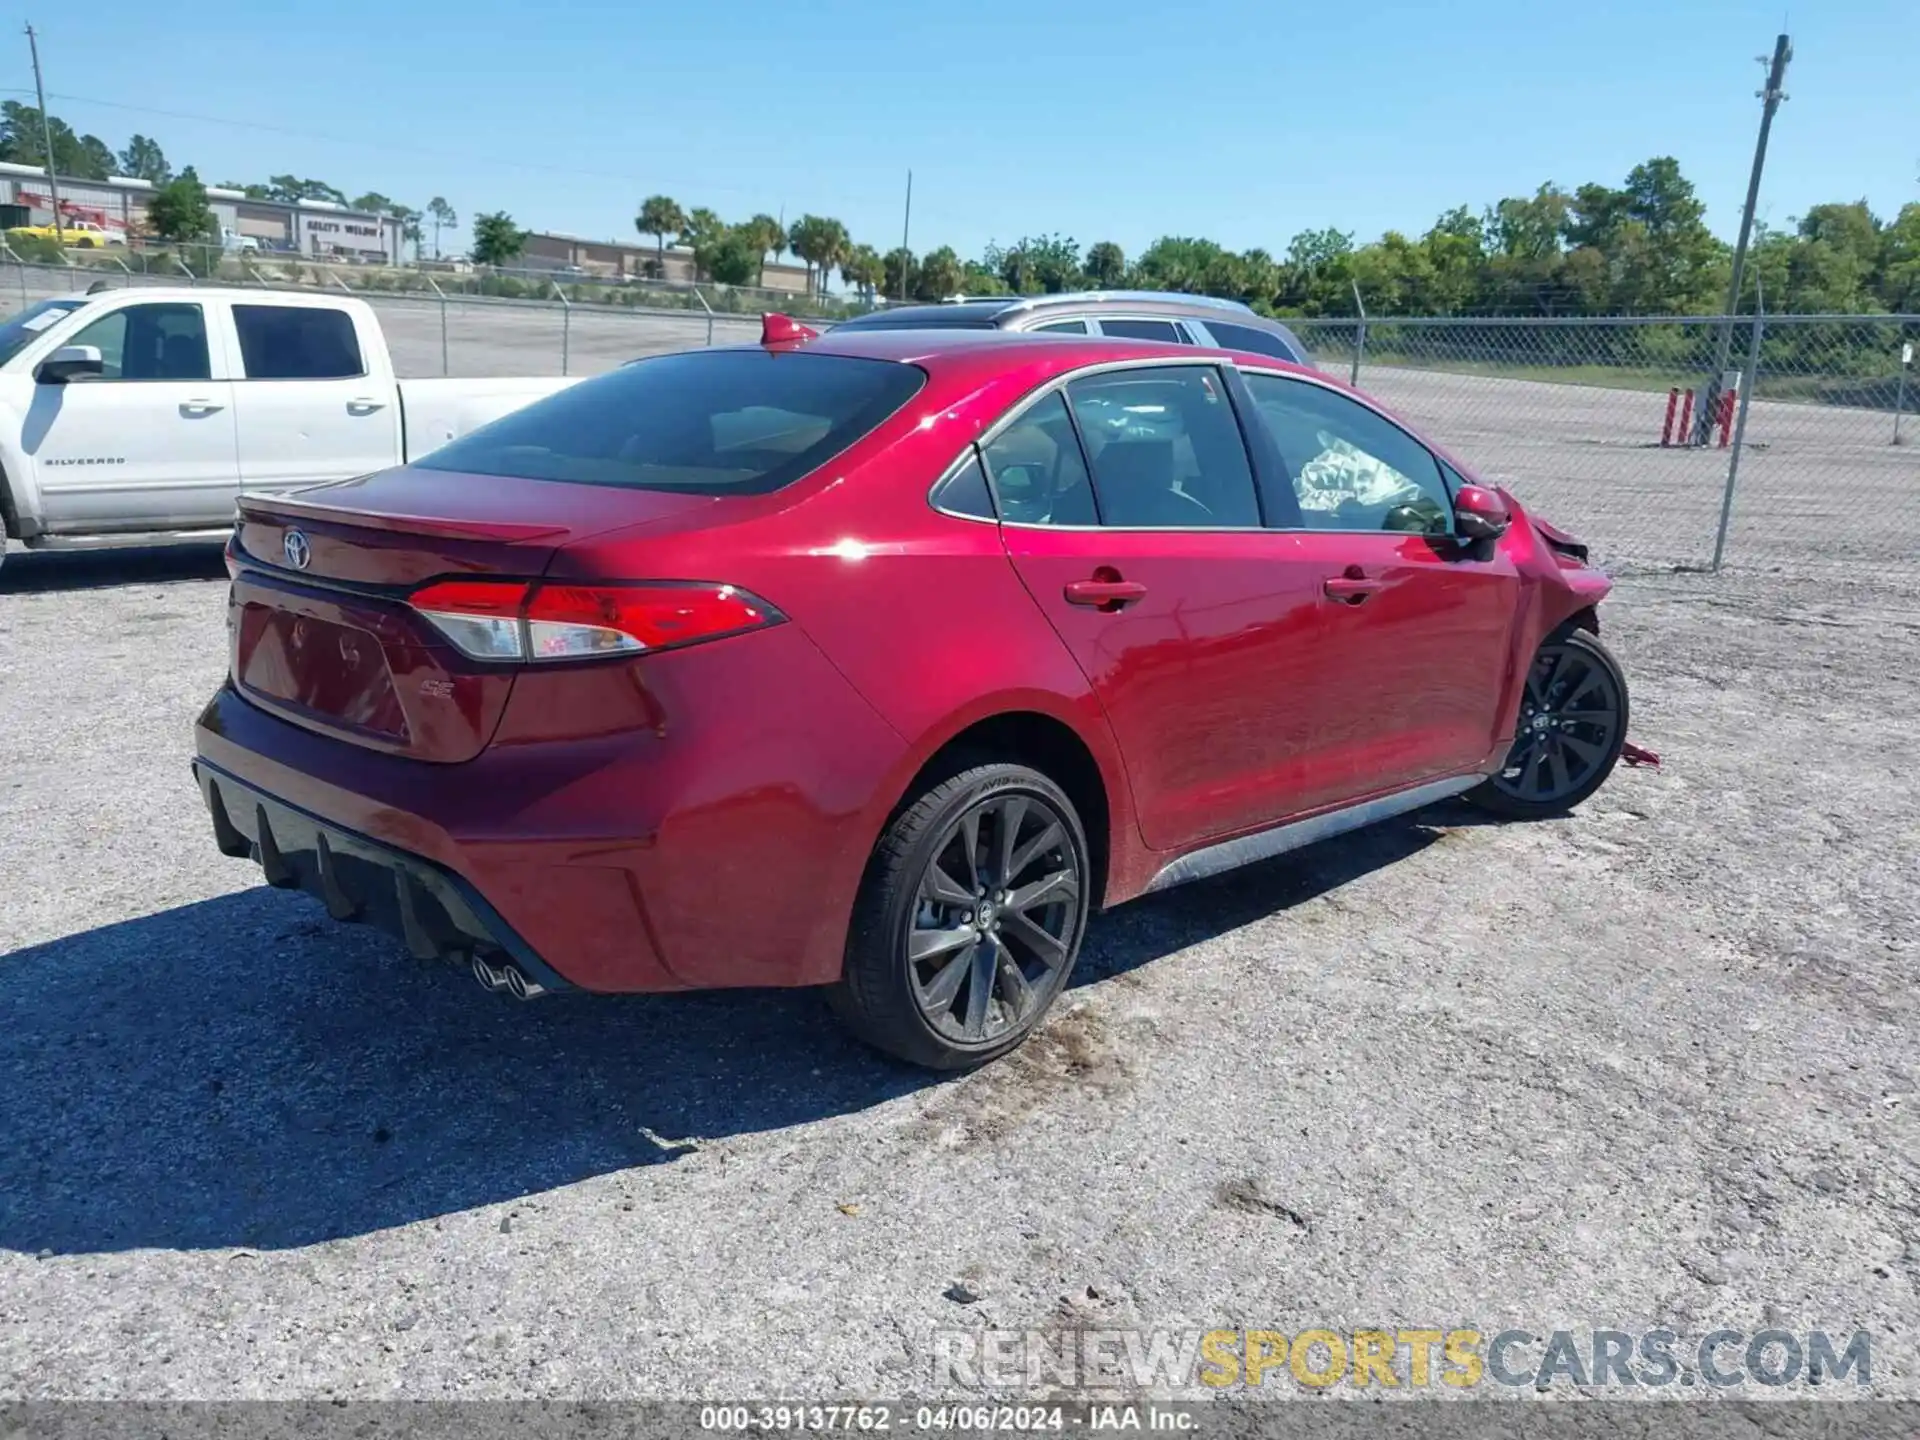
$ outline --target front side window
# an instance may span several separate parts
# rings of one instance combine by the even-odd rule
[[[1305,529],[1351,531],[1401,531],[1443,536],[1451,531],[1451,504],[1436,459],[1421,443],[1371,409],[1327,387],[1309,381],[1249,373],[1244,377],[1258,412],[1275,443],[1296,493]]]
[[[236,304],[233,309],[246,379],[333,379],[358,377],[366,373],[352,317],[343,310],[325,307]]]
[[[211,379],[211,372],[204,314],[201,305],[177,303],[136,304],[110,312],[79,331],[67,344],[98,347],[104,360],[100,380],[151,381],[183,381]]]
[[[1209,366],[1187,366],[1114,370],[1071,382],[1067,390],[1089,454],[1103,524],[1141,528],[1257,528],[1261,523],[1252,472],[1240,428],[1219,373]]]
[[[800,479],[860,439],[908,402],[925,383],[925,373],[911,364],[802,352],[755,349],[699,351],[650,357],[568,388],[451,442],[414,464],[435,470],[713,495],[765,494]]]
[[[1064,397],[1057,391],[1034,404],[983,449],[1001,518],[1010,523],[1088,526],[1098,524],[1092,486]]]
[[[1105,336],[1183,344],[1184,336],[1174,322],[1166,320],[1134,319],[1115,319],[1103,318],[1100,323],[1102,332]]]

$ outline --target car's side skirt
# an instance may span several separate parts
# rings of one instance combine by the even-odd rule
[[[1212,845],[1176,858],[1160,869],[1142,893],[1149,893],[1219,873],[1418,809],[1481,785],[1486,776],[1476,773],[1435,781]]]

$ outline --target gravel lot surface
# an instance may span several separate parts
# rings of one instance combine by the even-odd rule
[[[123,1397],[801,1395],[922,1392],[937,1332],[975,1327],[1621,1327],[1871,1330],[1877,1394],[1920,1395],[1920,1060],[1913,985],[1920,821],[1911,760],[1920,737],[1920,581],[1637,574],[1622,582],[1603,619],[1634,684],[1635,738],[1664,754],[1662,772],[1623,770],[1575,816],[1506,826],[1452,806],[1125,907],[1095,922],[1075,987],[1032,1045],[986,1072],[942,1083],[844,1042],[807,992],[512,1004],[280,891],[216,852],[186,766],[191,718],[223,669],[222,570],[211,551],[15,555],[0,576],[0,1395]]]

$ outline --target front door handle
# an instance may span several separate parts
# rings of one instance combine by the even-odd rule
[[[1384,587],[1381,581],[1368,578],[1358,571],[1358,567],[1351,567],[1347,574],[1328,578],[1324,583],[1324,593],[1331,599],[1349,605],[1361,604]]]
[[[225,407],[221,404],[209,399],[197,398],[182,401],[179,405],[179,411],[183,416],[191,418],[202,417],[216,413]]]
[[[1148,590],[1143,583],[1123,580],[1114,572],[1109,571],[1094,578],[1068,582],[1064,588],[1064,597],[1069,604],[1097,609],[1111,613],[1143,598]]]
[[[374,413],[384,408],[386,402],[372,397],[358,397],[347,402],[347,408],[350,414],[357,415],[366,415]]]

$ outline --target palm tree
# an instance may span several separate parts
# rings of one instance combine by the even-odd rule
[[[835,219],[828,218],[821,221],[819,252],[816,258],[818,262],[819,296],[824,299],[827,287],[827,279],[830,268],[841,263],[851,253],[852,245],[849,233],[843,223]]]
[[[634,223],[639,233],[655,235],[657,242],[657,262],[658,278],[665,278],[664,261],[665,238],[669,234],[679,235],[688,219],[675,200],[665,195],[653,195],[644,200]]]
[[[1089,278],[1099,287],[1108,289],[1120,287],[1125,277],[1126,267],[1125,257],[1121,247],[1109,240],[1093,244],[1087,252],[1084,267]]]
[[[787,238],[784,228],[774,217],[761,213],[754,216],[741,227],[743,233],[758,247],[761,257],[759,267],[758,283],[763,289],[765,283],[764,270],[768,253],[772,252],[776,256],[785,247]]]
[[[430,200],[426,212],[433,220],[434,232],[435,258],[440,259],[440,235],[443,228],[452,228],[458,224],[457,214],[444,197],[436,196]]]
[[[815,293],[815,265],[821,261],[824,251],[824,221],[810,214],[803,214],[790,227],[787,239],[787,247],[802,260],[807,272],[807,291],[810,296]]]
[[[873,303],[875,291],[885,280],[886,270],[882,258],[869,244],[851,245],[848,253],[838,262],[843,282],[855,288],[870,307]]]

